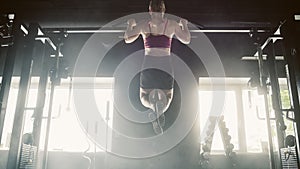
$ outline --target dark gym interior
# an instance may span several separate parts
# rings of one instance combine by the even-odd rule
[[[148,17],[149,0],[120,1],[116,0],[29,0],[23,1],[11,0],[0,2],[0,43],[0,169],[149,169],[300,169],[300,80],[300,2],[295,0],[284,1],[234,0],[223,1],[219,0],[202,1],[198,0],[165,0],[167,17],[178,21],[182,18],[187,19],[191,37],[191,43],[185,46],[177,38],[173,39],[171,52],[177,56],[174,60],[175,76],[174,96],[169,109],[165,112],[166,120],[163,135],[156,135],[153,131],[151,123],[139,122],[136,118],[143,118],[147,110],[142,104],[139,98],[139,73],[133,72],[141,66],[142,59],[135,56],[144,49],[142,36],[130,44],[125,43],[124,36],[128,19]]]

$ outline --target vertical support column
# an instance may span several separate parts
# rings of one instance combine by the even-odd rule
[[[40,137],[42,121],[43,111],[45,103],[46,96],[46,92],[48,80],[49,67],[48,64],[49,60],[48,57],[50,54],[50,52],[48,48],[48,45],[44,43],[43,46],[43,53],[41,57],[41,61],[42,65],[40,69],[39,82],[37,98],[36,107],[34,111],[34,115],[33,130],[32,135],[33,133],[34,141],[34,145],[38,147],[39,150]]]
[[[300,90],[300,69],[299,64],[300,60],[298,56],[297,52],[300,52],[299,41],[297,44],[296,39],[297,37],[298,39],[300,33],[296,31],[295,26],[295,22],[291,16],[290,16],[285,25],[284,24],[281,30],[282,30],[282,34],[284,38],[285,56],[285,58],[287,62],[288,70],[287,74],[290,81],[289,85],[290,89],[291,99],[291,105],[294,110],[295,125],[295,133],[297,146],[298,164],[299,166],[300,156],[299,158],[300,150],[300,104],[299,100]]]
[[[48,165],[48,146],[50,135],[51,124],[52,116],[52,110],[54,97],[54,93],[55,87],[61,83],[61,78],[59,74],[60,69],[59,71],[60,60],[59,56],[61,48],[63,44],[61,41],[60,39],[57,45],[55,61],[55,68],[52,72],[50,76],[51,86],[50,97],[48,113],[47,120],[46,133],[45,140],[44,151],[43,160],[42,169],[47,169]]]
[[[286,125],[285,125],[281,109],[280,89],[278,78],[277,68],[276,64],[274,46],[274,42],[270,42],[270,43],[267,49],[267,60],[269,72],[270,82],[272,93],[272,105],[275,112],[276,123],[277,135],[279,149],[284,147],[284,142]]]
[[[10,146],[8,157],[7,168],[5,169],[17,169],[19,164],[19,161],[21,145],[23,129],[24,117],[24,109],[25,107],[29,84],[31,72],[32,62],[32,54],[33,56],[35,38],[38,32],[38,26],[35,24],[31,24],[29,27],[29,33],[27,38],[26,36],[26,45],[24,49],[24,53],[22,69],[20,82],[17,102],[14,119],[14,124],[12,132],[12,136]]]
[[[284,148],[285,131],[287,127],[286,126],[284,122],[283,116],[281,108],[280,88],[278,78],[277,68],[276,63],[275,56],[276,56],[274,48],[274,40],[272,40],[269,44],[266,51],[267,53],[267,61],[269,76],[270,84],[272,93],[271,97],[272,101],[272,106],[274,111],[275,117],[276,130],[278,143],[278,148],[277,158],[279,159],[281,158],[280,151],[281,148]],[[277,166],[278,164],[280,169],[282,165],[281,160],[277,160]]]
[[[14,65],[15,61],[16,53],[18,47],[18,43],[20,34],[20,24],[16,21],[14,25],[13,26],[13,40],[14,44],[13,45],[8,47],[7,55],[5,61],[2,80],[1,84],[0,97],[0,142],[1,142],[3,131],[4,123],[6,112],[7,105],[10,88]]]
[[[272,132],[270,120],[269,104],[268,95],[268,91],[266,83],[266,78],[263,60],[262,54],[262,49],[260,44],[257,44],[258,58],[259,69],[260,75],[260,86],[258,89],[260,94],[263,94],[264,98],[265,105],[266,119],[268,135],[269,149],[270,167],[271,169],[275,169],[275,162],[273,146],[273,140],[271,132]]]
[[[37,148],[37,149],[39,153],[40,147],[40,143],[41,131],[43,119],[43,115],[46,97],[46,93],[48,80],[49,66],[49,61],[50,51],[49,46],[47,43],[43,43],[43,52],[41,58],[41,63],[42,65],[40,70],[39,81],[38,91],[37,98],[36,107],[34,111],[34,115],[33,130],[32,132],[33,136],[34,144]],[[41,161],[38,155],[36,160],[37,162],[36,168],[40,168]]]

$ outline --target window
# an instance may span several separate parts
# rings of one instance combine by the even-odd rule
[[[266,128],[266,121],[260,118],[265,118],[265,104],[263,96],[258,94],[256,89],[250,89],[246,86],[249,79],[235,78],[225,78],[226,87],[224,91],[225,97],[224,107],[222,112],[210,112],[213,105],[213,101],[212,94],[218,90],[213,91],[209,83],[209,78],[201,78],[199,90],[200,127],[200,131],[202,131],[209,115],[217,113],[224,115],[224,120],[231,136],[231,143],[234,144],[234,151],[259,153],[268,151],[268,136]],[[94,151],[93,147],[94,143],[88,139],[79,122],[74,107],[72,94],[69,89],[70,79],[63,79],[61,85],[56,87],[55,90],[52,114],[53,118],[51,124],[49,144],[49,150],[64,151],[70,151],[83,152],[90,146],[89,151]],[[114,78],[96,78],[94,92],[98,109],[105,120],[107,103],[109,102],[110,115],[109,126],[113,125],[113,86]],[[8,149],[10,143],[10,139],[13,126],[13,118],[17,101],[19,78],[13,76],[6,114],[2,139],[0,149]],[[28,96],[25,116],[24,133],[32,131],[33,123],[32,114],[36,103],[38,88],[38,78],[32,78],[31,84]],[[224,152],[223,144],[218,127],[216,126],[212,147],[212,153]],[[283,108],[290,108],[289,101],[288,90],[285,81],[280,80],[281,93],[281,97]],[[44,116],[46,117],[48,113],[49,105],[50,88],[48,85],[47,94],[44,110]],[[285,120],[287,127],[286,134],[290,134],[294,135],[294,127],[291,121]],[[41,139],[41,149],[43,149],[43,144],[45,140],[46,120],[43,120]],[[107,133],[108,146],[111,146],[111,133]],[[273,133],[274,144],[276,144],[276,137]],[[85,90],[84,83],[80,90]],[[96,147],[96,151],[102,151],[102,150]],[[276,132],[274,125],[272,131]]]
[[[282,78],[281,82],[280,89],[282,108],[285,109],[291,109],[291,102],[290,98],[289,93],[287,82],[287,80],[285,79],[283,80]],[[286,135],[293,135],[295,136],[294,128],[294,124],[291,120],[287,120],[285,117],[285,123],[287,127],[286,131]],[[292,113],[293,112],[290,112],[288,113],[292,116],[290,117],[294,117]],[[286,113],[288,112],[283,112]]]
[[[200,129],[202,129],[200,134],[204,135],[202,131],[209,115],[212,114],[221,113],[219,112],[210,112],[210,108],[214,105],[212,96],[213,92],[218,92],[218,90],[224,91],[225,96],[225,100],[223,112],[220,112],[224,115],[224,120],[229,131],[229,135],[231,136],[231,143],[234,144],[234,151],[238,152],[261,153],[268,153],[268,140],[267,125],[265,119],[266,113],[264,95],[259,95],[257,89],[251,89],[247,86],[248,78],[224,78],[225,88],[218,89],[218,84],[214,84],[217,89],[212,91],[211,78],[199,78],[200,85],[199,87],[200,121]],[[288,90],[286,79],[279,79],[282,108],[289,109],[290,105]],[[211,149],[212,153],[224,152],[223,145],[218,126],[216,126],[215,132]],[[276,128],[274,121],[271,121],[271,126],[272,130],[271,133],[274,145],[274,149],[278,149],[277,143]],[[287,127],[286,134],[294,135],[294,129],[293,122],[284,118]],[[269,105],[270,111],[270,117],[274,117],[274,112],[271,105]],[[269,98],[269,102],[271,102],[271,98]]]
[[[91,148],[88,151],[94,151],[93,147],[94,143],[89,140],[81,127],[81,125],[78,120],[73,102],[72,94],[69,89],[70,79],[62,79],[61,85],[56,87],[55,90],[52,111],[52,117],[48,150],[65,151],[72,151],[81,152],[86,151],[90,144]],[[113,92],[113,78],[96,78],[94,92],[98,109],[101,113],[102,117],[106,116],[106,105],[109,101],[110,116],[109,125],[112,126]],[[1,141],[2,148],[8,148],[13,125],[13,116],[15,112],[16,103],[18,91],[18,78],[14,78],[9,97],[9,105],[8,105],[2,142]],[[27,109],[25,112],[25,120],[23,133],[32,132],[33,122],[32,116],[36,102],[38,90],[37,87],[38,78],[32,78],[27,101]],[[47,120],[44,118],[41,133],[40,149],[44,148],[46,126]],[[44,110],[44,117],[48,115],[50,96],[50,87],[48,87],[46,93],[46,98]],[[80,90],[85,90],[84,84]],[[97,151],[102,151],[101,149],[97,149]],[[107,136],[111,138],[108,133]],[[82,80],[84,83],[84,78]]]
[[[265,104],[263,96],[258,94],[256,89],[250,89],[247,85],[249,78],[224,78],[224,84],[214,84],[214,90],[212,90],[211,78],[199,78],[199,94],[200,116],[200,130],[203,135],[203,129],[210,114],[220,114],[224,115],[224,120],[229,131],[228,133],[231,137],[230,141],[234,146],[234,151],[239,152],[248,152],[259,153],[268,151],[268,138],[266,122],[263,118],[265,117]],[[218,92],[218,90],[224,92],[225,96],[224,107],[222,112],[210,112],[211,106],[214,106],[212,95],[214,92]],[[224,149],[222,139],[219,131],[219,127],[216,125],[214,136],[211,149],[212,153],[224,153]],[[274,136],[273,138],[276,145],[276,140]],[[274,131],[277,130],[272,126]]]
[[[11,88],[9,94],[5,117],[3,129],[2,138],[0,146],[0,149],[8,149],[9,145],[10,147],[10,142],[13,125],[13,121],[15,110],[15,108],[17,100],[18,92],[19,78],[13,77],[12,80],[11,85],[12,83]]]
[[[226,126],[229,130],[228,134],[232,137],[231,142],[235,146],[235,150],[239,149],[238,139],[237,126],[237,110],[235,92],[233,91],[225,91],[225,100],[223,112],[219,112],[220,114],[224,116],[224,120],[226,124]],[[212,104],[213,99],[212,97],[213,91],[199,91],[200,117],[200,123],[201,133],[204,133],[203,129],[205,128],[205,124],[211,114],[219,114],[215,112],[210,112],[210,109],[213,103]],[[216,125],[213,141],[212,146],[212,151],[215,152],[224,152],[224,149],[222,139],[220,134],[218,125]]]
[[[261,120],[257,117],[265,118],[266,113],[265,112],[265,105],[264,98],[262,95],[258,95],[257,91],[256,90],[252,90],[244,89],[242,93],[243,93],[243,106],[244,110],[245,126],[247,145],[247,151],[250,152],[267,152],[268,150],[268,138],[266,121],[265,120]]]

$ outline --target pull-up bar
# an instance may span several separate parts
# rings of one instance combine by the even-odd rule
[[[100,33],[124,33],[126,29],[127,28],[121,29],[99,29],[93,29],[88,28],[84,29],[64,29],[64,32],[70,34],[79,34],[83,33],[87,34]],[[197,30],[193,29],[189,31],[193,33],[251,33],[254,31],[251,29],[201,29]],[[45,28],[45,31],[51,33],[62,33],[60,32],[62,31],[49,28]],[[256,31],[259,33],[269,32],[268,31],[268,30],[261,29]]]

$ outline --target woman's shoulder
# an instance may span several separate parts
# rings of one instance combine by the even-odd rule
[[[149,20],[143,19],[145,20],[141,20],[137,23],[141,26],[147,26],[149,24]]]
[[[168,23],[168,26],[174,26],[178,25],[178,22],[176,20],[170,19],[166,19]]]
[[[141,31],[143,31],[147,29],[148,28],[149,20],[142,20],[138,21],[137,25]]]
[[[177,26],[178,28],[178,22],[175,20],[171,19],[167,19],[168,23],[167,21],[167,28],[170,30],[172,30],[176,28]]]

